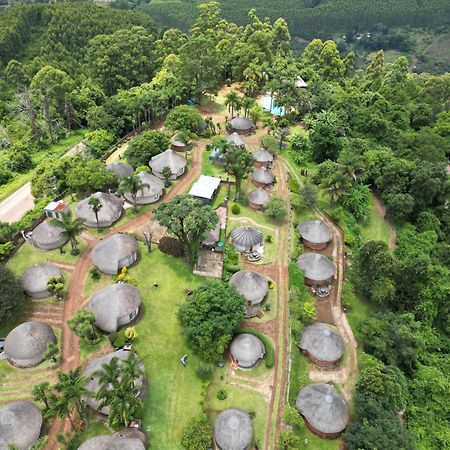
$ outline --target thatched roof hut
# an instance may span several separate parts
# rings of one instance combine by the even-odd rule
[[[253,305],[261,303],[267,294],[268,292],[268,282],[266,278],[257,272],[252,270],[241,270],[241,271],[234,273],[229,280],[229,284],[235,287],[238,292],[249,302]]]
[[[259,210],[263,208],[270,198],[270,194],[265,190],[261,188],[257,188],[248,194],[248,201],[249,205],[251,208]]]
[[[265,347],[261,340],[257,337],[251,334],[244,333],[236,336],[231,343],[230,348],[230,352],[233,359],[241,368],[252,368],[257,364],[259,360],[263,358],[265,354]]]
[[[183,142],[178,134],[174,134],[170,139],[171,143],[171,148],[176,151],[181,152],[187,151],[189,147],[189,143],[185,143]]]
[[[0,409],[0,450],[5,450],[9,449],[9,445],[14,444],[21,450],[28,450],[39,438],[43,420],[42,413],[39,407],[33,403],[28,401],[16,401],[7,404]]]
[[[145,446],[141,440],[136,438],[129,438],[116,435],[104,435],[102,436],[96,436],[85,441],[79,448],[79,450],[145,450]]]
[[[128,359],[131,352],[127,351],[121,349],[100,357],[96,358],[89,362],[82,375],[88,379],[88,380],[85,386],[87,389],[95,394],[100,390],[100,385],[98,377],[93,374],[102,369],[105,364],[109,364],[113,358],[117,358],[122,361]],[[100,401],[96,400],[95,397],[86,397],[86,402],[91,408],[106,415],[109,415],[109,407],[100,408]],[[135,386],[142,386],[143,382],[143,378],[141,377],[135,380]],[[139,365],[141,369],[145,369],[141,361]]]
[[[307,386],[299,392],[296,402],[296,406],[300,413],[304,418],[307,425],[312,431],[322,437],[331,438],[336,438],[347,426],[349,419],[348,406],[344,399],[341,397],[333,386],[329,384],[312,384]]]
[[[121,162],[114,162],[110,163],[105,166],[106,170],[111,170],[118,178],[132,175],[134,172],[134,170],[133,166],[127,163]]]
[[[296,227],[301,236],[304,244],[309,247],[315,250],[319,250],[324,249],[327,245],[332,239],[332,235],[329,228],[323,221],[317,220],[312,220],[303,222]]]
[[[22,276],[21,280],[22,286],[26,294],[31,297],[37,299],[42,299],[50,297],[51,293],[48,291],[47,284],[50,278],[55,277],[62,277],[62,273],[59,267],[51,263],[40,263],[32,266],[27,269]]]
[[[93,264],[102,272],[106,274],[115,275],[124,267],[128,267],[137,261],[139,255],[138,242],[132,237],[125,234],[115,234],[103,240],[94,247],[91,254]]]
[[[236,117],[232,119],[229,122],[234,132],[245,135],[253,132],[256,130],[256,126],[250,119],[243,117]]]
[[[12,330],[6,337],[4,349],[6,355],[9,361],[14,365],[18,367],[30,367],[38,365],[44,360],[44,356],[49,342],[56,343],[57,339],[50,325],[46,323],[35,321],[30,321],[21,324]]]
[[[44,221],[37,226],[33,231],[32,236],[32,241],[35,246],[42,250],[52,250],[61,247],[69,240],[61,236],[61,234],[64,231],[62,227],[52,224],[46,221]]]
[[[259,246],[262,242],[263,236],[261,231],[255,228],[247,226],[241,226],[233,229],[230,234],[231,240],[235,249],[240,252],[250,251],[254,248]]]
[[[311,285],[315,284],[319,285],[328,283],[335,274],[336,272],[336,267],[335,263],[327,258],[327,257],[317,253],[303,253],[298,258],[296,264],[304,273],[305,279],[305,283]]]
[[[253,428],[250,416],[247,412],[237,408],[229,408],[218,414],[214,424],[214,440],[220,450],[247,450],[249,447],[253,439]]]
[[[321,366],[328,367],[332,367],[341,357],[345,349],[345,345],[343,340],[339,333],[332,327],[324,323],[314,323],[303,330],[301,334],[301,338],[299,347],[313,362]]]
[[[184,173],[187,162],[185,158],[173,150],[169,149],[151,158],[149,165],[154,175],[164,180],[163,172],[164,167],[169,167],[172,175],[171,175],[170,179],[175,179],[179,177]]]
[[[159,178],[153,175],[143,171],[136,175],[141,179],[142,183],[148,185],[148,187],[144,187],[141,191],[138,192],[136,197],[137,199],[136,203],[141,205],[145,204],[149,204],[153,203],[157,201],[161,198],[165,186],[163,181]],[[124,196],[127,201],[132,202],[133,200],[130,192],[125,192]]]
[[[102,330],[109,333],[116,332],[118,328],[131,322],[138,314],[141,303],[140,295],[137,289],[132,285],[124,283],[119,283],[109,286],[93,295],[89,303],[88,308],[95,316],[95,325]]]
[[[272,165],[273,161],[273,154],[263,148],[261,148],[252,153],[252,155],[255,160],[255,166],[258,167],[268,167]]]
[[[97,222],[96,217],[92,208],[89,204],[89,200],[93,197],[98,198],[102,206],[101,207],[98,213],[98,227],[109,227],[121,217],[123,210],[123,201],[115,195],[102,192],[97,192],[77,203],[75,210],[75,215],[83,220],[84,225],[88,227],[97,227]]]
[[[272,172],[265,167],[261,167],[255,169],[252,174],[252,180],[253,184],[257,187],[271,187],[274,181],[274,176]]]
[[[234,132],[230,134],[225,138],[227,142],[235,146],[243,149],[244,147],[245,149],[245,142],[244,140],[238,133]]]

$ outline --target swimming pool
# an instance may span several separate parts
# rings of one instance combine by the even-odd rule
[[[268,111],[277,116],[281,116],[285,114],[285,110],[284,107],[278,106],[275,99],[273,99],[273,101],[271,96],[267,94],[263,98],[262,105],[264,109]]]

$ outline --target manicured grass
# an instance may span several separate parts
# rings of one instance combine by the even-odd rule
[[[90,354],[99,350],[102,348],[110,345],[109,339],[105,336],[102,336],[101,340],[97,343],[92,345],[87,344],[84,340],[80,340],[80,357],[81,361],[82,361],[87,358]],[[111,346],[111,351],[113,351],[113,349]]]
[[[202,155],[202,165],[201,174],[205,175],[217,177],[226,180],[228,175],[226,173],[223,168],[223,166],[211,164],[213,163],[209,161],[210,154],[211,156],[211,151],[205,150]]]
[[[97,420],[92,420],[89,425],[89,427],[84,430],[80,435],[80,443],[82,443],[89,439],[93,437],[102,435],[111,434],[111,430],[102,422]]]
[[[372,240],[380,240],[389,243],[391,234],[390,228],[389,227],[381,216],[377,212],[374,203],[373,197],[370,197],[370,206],[369,215],[366,221],[360,227],[362,235],[365,241]]]

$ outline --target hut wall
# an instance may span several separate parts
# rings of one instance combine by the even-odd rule
[[[161,194],[158,195],[156,194],[152,196],[138,197],[137,198],[137,204],[144,205],[154,203],[158,201],[161,198]]]
[[[326,280],[320,280],[322,281],[315,280],[305,277],[304,276],[304,281],[305,285],[312,286],[323,286],[328,284],[331,282],[331,278]]]
[[[235,132],[239,134],[240,135],[248,135],[254,132],[255,130],[252,128],[251,128],[244,130],[238,130],[233,128],[233,132]]]
[[[214,447],[213,445],[214,450],[225,450],[223,449],[219,446],[215,440],[213,441]],[[247,446],[247,447],[240,449],[243,450],[249,450],[250,448],[250,446]]]
[[[249,207],[255,210],[263,210],[263,206],[261,205],[256,204],[249,201],[248,203]]]
[[[272,183],[268,184],[261,183],[256,181],[252,179],[252,181],[253,185],[259,188],[267,189],[272,187]]]
[[[322,361],[318,359],[317,359],[313,356],[306,350],[302,350],[302,352],[311,362],[319,367],[326,368],[331,368],[335,367],[338,361]]]
[[[254,167],[259,168],[268,168],[268,169],[272,167],[272,163],[268,162],[260,162],[256,161],[255,160]]]
[[[127,325],[135,319],[139,312],[139,308],[135,310],[130,314],[123,316],[118,319],[118,327],[121,326]]]
[[[34,299],[45,299],[50,297],[51,295],[51,293],[47,290],[46,289],[44,290],[36,292],[34,291],[25,290],[25,292],[28,296],[33,298]]]
[[[302,237],[302,241],[305,246],[311,249],[318,251],[325,249],[327,247],[328,243],[313,243],[303,238]]]
[[[176,174],[172,174],[170,178],[168,179],[174,180],[183,175],[185,171],[185,168],[183,168]],[[162,173],[161,172],[153,171],[153,174],[159,178],[162,179],[164,179],[164,177]]]
[[[118,271],[122,269],[124,267],[128,267],[135,263],[136,262],[138,258],[138,254],[136,253],[134,253],[130,255],[129,256],[118,261]]]
[[[188,150],[188,149],[187,145],[179,146],[172,143],[171,145],[171,149],[178,152],[184,152]]]
[[[305,424],[310,431],[315,434],[322,438],[327,439],[336,439],[340,436],[342,432],[334,433],[324,433],[316,429],[307,421],[305,417],[302,416]]]
[[[36,357],[29,359],[18,359],[8,358],[8,361],[14,366],[20,368],[27,368],[36,366],[40,364],[45,358],[41,355],[37,355]]]
[[[41,250],[43,250],[48,251],[56,249],[60,247],[66,243],[64,240],[60,240],[56,242],[50,243],[38,243],[33,240],[33,242],[34,246]]]

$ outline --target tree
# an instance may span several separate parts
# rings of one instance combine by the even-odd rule
[[[216,362],[222,358],[225,350],[244,318],[244,298],[231,286],[219,281],[212,281],[206,283],[195,291],[181,306],[178,315],[185,335],[190,346],[200,357],[206,361]]]
[[[315,207],[317,202],[318,191],[317,187],[313,184],[308,183],[301,186],[300,189],[299,193],[303,199],[303,202],[309,207]]]
[[[20,281],[11,270],[3,265],[0,265],[0,323],[4,324],[20,304],[24,298],[23,289]]]
[[[228,149],[224,155],[224,167],[226,171],[232,175],[235,179],[236,188],[235,201],[238,201],[240,196],[240,191],[241,181],[253,170],[254,160],[253,156],[248,152],[244,149],[233,146]]]
[[[330,198],[330,205],[335,205],[340,202],[342,198],[346,196],[349,192],[352,186],[351,181],[349,177],[340,172],[334,172],[332,175],[322,180],[321,186],[328,191]]]
[[[115,136],[109,131],[102,129],[98,129],[93,131],[85,134],[84,143],[85,143],[89,152],[92,157],[97,158],[101,157],[109,147],[113,144],[115,140]]]
[[[83,219],[77,218],[72,219],[72,215],[70,211],[63,214],[60,219],[53,219],[53,224],[62,228],[63,230],[60,235],[65,239],[69,240],[71,244],[71,254],[75,256],[79,254],[77,237],[81,234],[84,229],[83,223]]]
[[[164,166],[161,172],[162,175],[164,179],[165,185],[165,187],[169,187],[170,185],[170,179],[172,176],[172,172],[169,166]]]
[[[241,101],[236,91],[231,91],[226,95],[225,100],[225,104],[228,108],[228,110],[231,114],[231,118],[234,118],[234,113],[235,111],[240,109],[241,105]]]
[[[267,202],[264,206],[264,210],[267,215],[273,219],[281,221],[287,214],[285,203],[282,197],[278,196],[272,196]]]
[[[168,231],[177,237],[184,247],[189,262],[193,262],[197,247],[200,239],[207,230],[211,230],[216,224],[218,220],[217,214],[209,205],[205,205],[199,200],[185,194],[174,197],[174,199],[160,205],[154,212],[154,219],[164,226],[168,228]]]
[[[141,178],[137,175],[133,174],[131,175],[122,177],[119,184],[118,192],[123,195],[125,193],[130,193],[133,201],[133,209],[136,210],[137,206],[137,194],[145,189],[150,187],[149,184],[143,182]]]
[[[94,326],[95,322],[95,317],[93,313],[87,310],[83,309],[79,309],[73,317],[67,322],[70,329],[80,338],[84,340],[89,344],[92,344],[98,341],[98,334]]]
[[[52,342],[48,342],[47,347],[47,349],[44,354],[44,359],[49,360],[54,363],[57,363],[59,356],[60,353],[59,348],[57,344]]]
[[[200,129],[203,123],[203,120],[201,115],[197,109],[190,106],[183,105],[175,107],[168,115],[165,122],[165,126],[169,129],[173,131],[188,130],[195,133]]]
[[[33,398],[36,402],[40,402],[44,403],[45,407],[45,412],[49,411],[50,406],[51,396],[52,387],[49,382],[45,381],[46,382],[41,382],[33,386],[32,393]]]
[[[275,129],[275,136],[277,137],[278,141],[278,146],[280,150],[284,147],[283,146],[285,140],[289,135],[290,134],[288,121],[286,120],[280,120],[277,124],[276,128]]]
[[[47,289],[50,293],[54,295],[56,299],[62,299],[62,295],[64,288],[64,280],[62,276],[53,276],[55,277],[50,277],[47,282]]]
[[[192,450],[207,450],[211,447],[212,431],[211,423],[206,414],[200,414],[199,416],[191,420],[184,430],[182,435],[181,444],[185,449]]]
[[[149,131],[145,131],[131,140],[124,154],[125,157],[129,163],[135,166],[147,165],[152,157],[170,148],[170,140],[165,133],[155,130],[151,130]]]
[[[101,201],[98,197],[92,196],[89,199],[88,204],[90,208],[94,213],[96,219],[97,227],[98,231],[100,229],[99,224],[98,214],[101,209],[103,205]]]

